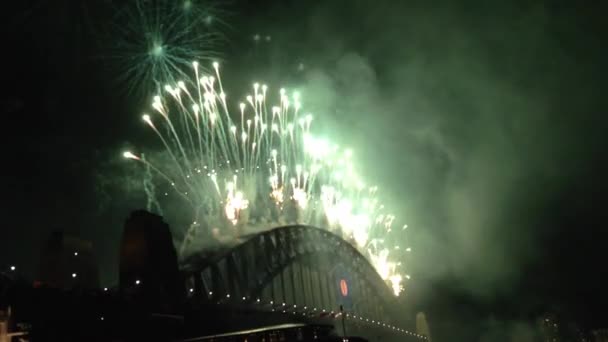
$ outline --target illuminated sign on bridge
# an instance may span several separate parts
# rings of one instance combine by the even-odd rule
[[[353,302],[352,298],[353,294],[353,290],[351,278],[346,268],[343,264],[339,264],[333,269],[334,278],[338,280],[337,284],[338,294],[337,299],[338,305],[343,307],[347,311],[353,311]]]
[[[346,280],[345,279],[341,279],[340,282],[340,290],[343,297],[344,297],[348,296],[348,284]]]

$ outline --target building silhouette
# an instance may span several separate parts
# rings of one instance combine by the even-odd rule
[[[42,249],[39,267],[38,276],[35,282],[35,286],[42,286],[63,289],[95,289],[99,287],[99,273],[98,266],[93,251],[92,244],[88,241],[67,234],[61,231],[55,231],[51,235]]]

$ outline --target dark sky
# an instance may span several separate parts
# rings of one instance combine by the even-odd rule
[[[408,221],[415,258],[412,265],[411,301],[441,319],[457,312],[477,320],[516,320],[546,310],[559,310],[590,326],[607,326],[606,212],[604,199],[608,189],[606,156],[606,54],[604,14],[607,8],[575,1],[452,2],[396,1],[231,1],[225,14],[227,43],[221,48],[229,79],[241,82],[263,79],[302,90],[305,105],[319,115],[324,132],[354,147],[368,177],[377,180],[392,208]],[[141,145],[146,140],[139,119],[143,98],[126,96],[113,80],[111,63],[105,58],[111,42],[103,28],[112,20],[110,2],[63,1],[31,1],[5,6],[1,18],[3,34],[1,111],[3,118],[4,227],[0,244],[0,267],[15,263],[33,275],[37,263],[39,245],[54,228],[67,229],[93,240],[102,266],[102,280],[110,284],[115,278],[121,225],[128,212],[145,204],[119,154],[125,146]],[[253,42],[256,33],[273,37],[269,42]]]

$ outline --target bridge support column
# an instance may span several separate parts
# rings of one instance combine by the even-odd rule
[[[169,227],[160,216],[141,210],[132,213],[125,223],[124,228],[120,253],[120,272],[119,276],[120,288],[122,292],[131,293],[141,299],[141,306],[150,310],[168,312],[177,310],[185,297],[185,289],[183,280],[178,270],[177,257]]]

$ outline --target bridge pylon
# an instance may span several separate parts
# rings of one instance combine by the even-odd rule
[[[185,298],[185,288],[183,279],[179,270],[177,256],[169,226],[163,221],[162,217],[142,210],[132,212],[129,218],[125,222],[120,251],[120,261],[119,290],[127,295],[131,295],[141,304],[143,309],[153,312],[178,313]]]

